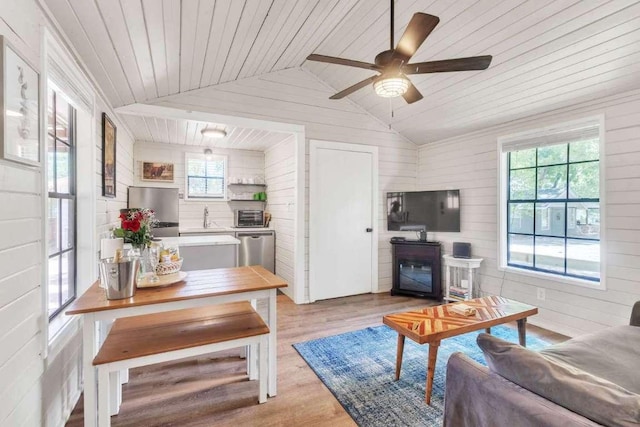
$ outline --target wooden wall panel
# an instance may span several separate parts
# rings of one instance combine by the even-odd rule
[[[430,237],[444,242],[448,253],[454,240],[471,242],[473,255],[484,258],[481,270],[481,286],[484,293],[498,294],[541,307],[540,314],[530,319],[531,322],[568,335],[576,335],[609,326],[627,323],[631,305],[640,298],[640,230],[638,226],[640,215],[640,197],[636,196],[640,188],[640,123],[636,117],[640,107],[640,92],[634,92],[531,117],[525,120],[424,146],[419,149],[418,188],[427,189],[461,188],[462,225],[460,233],[433,233]],[[562,122],[601,114],[605,116],[605,188],[603,212],[606,253],[602,262],[606,265],[605,291],[570,285],[547,278],[539,278],[498,270],[497,220],[498,192],[498,162],[497,141],[498,137]],[[546,288],[546,298],[543,302],[535,297],[537,287]]]
[[[293,298],[293,288],[295,267],[294,262],[295,229],[294,225],[297,202],[297,196],[295,192],[295,149],[296,139],[292,134],[288,139],[270,148],[265,151],[265,177],[267,185],[267,195],[268,201],[266,209],[272,216],[270,225],[276,232],[276,273],[291,285],[283,291]]]
[[[13,162],[0,160],[0,249],[0,341],[2,345],[0,351],[0,381],[3,385],[0,396],[0,425],[17,425],[10,422],[14,413],[25,398],[38,407],[42,397],[34,392],[42,372],[41,348],[42,340],[40,319],[42,315],[41,293],[42,243],[42,189],[40,169],[21,166]],[[39,40],[25,33],[24,38],[18,38],[5,23],[10,17],[19,20],[31,15],[39,16],[34,4],[25,4],[20,7],[4,8],[0,12],[0,32],[21,52],[37,64],[39,56]],[[34,31],[28,26],[35,24],[18,21],[17,27]],[[30,425],[39,425],[40,417],[36,416]],[[22,407],[20,414],[27,415]],[[16,418],[20,424],[24,418]],[[34,44],[25,46],[25,41]]]

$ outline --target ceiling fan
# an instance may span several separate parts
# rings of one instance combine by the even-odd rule
[[[376,93],[382,97],[393,97],[402,96],[409,105],[424,97],[410,81],[407,75],[472,70],[486,70],[493,59],[490,55],[425,62],[409,64],[408,62],[439,22],[439,17],[423,13],[415,13],[398,43],[394,49],[394,0],[391,1],[390,49],[379,53],[375,58],[375,64],[365,62],[329,56],[314,54],[308,55],[307,60],[350,66],[372,70],[379,73],[349,87],[333,95],[329,99],[340,99],[372,83]]]

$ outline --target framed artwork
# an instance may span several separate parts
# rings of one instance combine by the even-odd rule
[[[117,131],[116,127],[106,114],[105,112],[102,115],[102,192],[104,197],[116,198],[116,139]]]
[[[174,182],[174,164],[170,163],[146,162],[142,162],[142,174],[141,179],[145,181]]]
[[[40,155],[40,87],[39,75],[35,68],[19,55],[4,37],[0,36],[0,102],[3,112],[0,116],[0,157],[6,159],[34,166],[39,166],[41,162]]]

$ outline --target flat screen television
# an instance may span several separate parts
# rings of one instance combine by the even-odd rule
[[[460,232],[460,199],[459,190],[443,190],[436,191],[388,192],[386,198],[388,231],[416,231],[425,230],[429,232]]]

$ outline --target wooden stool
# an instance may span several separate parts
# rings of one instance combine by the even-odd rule
[[[110,374],[121,370],[210,353],[249,345],[251,358],[257,351],[259,362],[258,372],[259,390],[259,404],[267,401],[267,347],[269,328],[248,302],[233,303],[123,318],[115,321],[93,363],[97,370],[98,388],[98,426],[105,427],[110,425]]]

